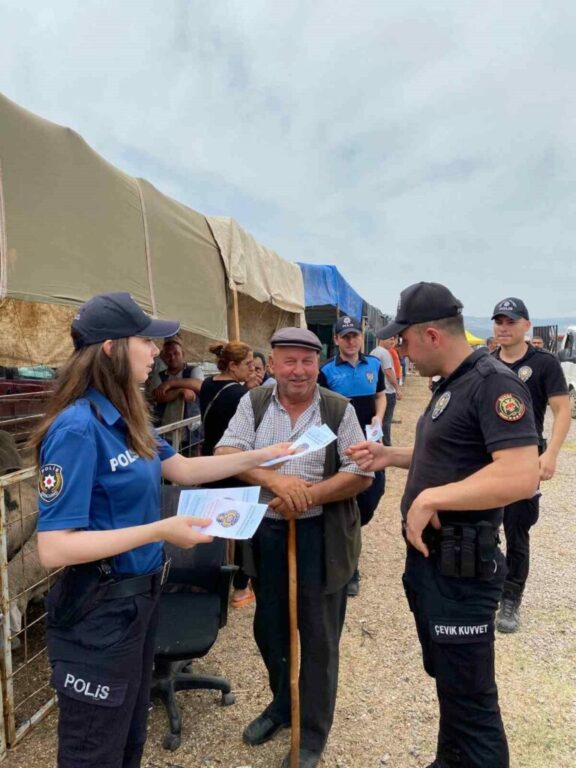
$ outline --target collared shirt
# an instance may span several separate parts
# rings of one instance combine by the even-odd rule
[[[176,452],[163,440],[158,437],[158,454],[151,459],[142,458],[128,448],[126,425],[121,415],[111,402],[99,390],[91,390],[60,413],[50,427],[42,443],[40,457],[38,530],[42,532],[67,529],[106,530],[124,528],[160,520],[160,495],[161,461],[170,458]],[[151,543],[113,557],[113,569],[116,573],[133,574],[150,572],[160,567],[162,560],[162,543]]]
[[[242,397],[235,414],[222,438],[216,447],[232,447],[244,450],[258,449],[280,442],[293,442],[312,426],[320,426],[322,422],[320,410],[320,393],[317,386],[311,405],[299,416],[293,427],[289,414],[279,401],[275,385],[269,405],[257,430],[254,429],[254,414],[249,394]],[[363,471],[344,453],[347,448],[365,439],[352,406],[348,405],[338,431],[337,448],[341,464],[339,471],[365,476],[374,477],[373,473]],[[277,470],[280,474],[296,476],[311,483],[317,483],[323,480],[325,456],[325,448],[311,453],[284,464]],[[322,514],[322,506],[315,506],[303,513],[300,518],[316,516]],[[260,495],[260,503],[267,503],[275,496],[272,492],[263,488]],[[265,516],[277,519],[283,519],[280,514],[269,508]]]
[[[463,480],[492,462],[492,453],[499,450],[538,444],[529,392],[519,378],[489,355],[485,349],[471,353],[452,374],[440,382],[423,414],[418,421],[413,454],[401,507],[404,519],[412,503],[423,490]],[[440,511],[441,523],[458,522],[474,523],[486,519],[497,525],[502,521],[503,508],[462,512]]]
[[[352,404],[356,412],[359,422],[362,427],[370,423],[376,412],[376,406],[375,395],[385,389],[384,375],[378,359],[370,355],[365,355],[361,353],[355,366],[341,358],[339,354],[327,362],[321,367],[318,379],[318,384],[351,399]]]

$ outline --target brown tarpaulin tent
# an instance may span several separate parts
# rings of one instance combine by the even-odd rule
[[[207,359],[207,346],[214,340],[224,340],[237,334],[227,321],[234,316],[233,300],[236,293],[241,337],[258,348],[264,348],[273,330],[286,324],[300,324],[305,302],[300,269],[259,245],[231,219],[212,218],[210,228],[204,216],[157,191],[149,182],[126,175],[99,156],[73,131],[39,118],[0,95],[0,365],[61,364],[70,352],[69,327],[78,305],[97,292],[128,290],[145,310],[161,318],[178,318],[182,324],[187,357],[192,360]]]

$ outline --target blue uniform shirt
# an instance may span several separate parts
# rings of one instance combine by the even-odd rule
[[[385,389],[384,377],[379,360],[375,356],[360,354],[357,366],[353,366],[338,355],[328,361],[321,367],[318,379],[318,384],[342,395],[350,399],[362,428],[370,423],[376,412],[375,395]]]
[[[60,413],[51,426],[42,442],[40,459],[38,532],[68,529],[105,530],[122,528],[154,522],[160,519],[160,494],[161,462],[175,454],[174,449],[162,439],[158,439],[158,454],[152,459],[143,459],[128,448],[125,423],[119,412],[103,394],[92,388],[85,395]],[[138,574],[153,571],[160,567],[162,562],[162,543],[150,543],[113,557],[113,569],[115,573]]]

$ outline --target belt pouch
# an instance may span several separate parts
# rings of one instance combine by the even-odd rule
[[[461,531],[460,554],[460,576],[464,578],[473,578],[476,574],[476,529],[469,526],[463,526]]]
[[[89,563],[67,567],[45,598],[45,603],[49,624],[59,627],[68,627],[72,626],[97,605],[102,594],[102,586],[110,580],[111,569],[106,561]]]
[[[487,521],[481,521],[477,526],[477,543],[478,565],[478,574],[480,578],[491,578],[494,573],[494,564],[497,541],[496,533],[491,523]]]
[[[456,552],[454,534],[454,528],[451,526],[443,526],[441,530],[440,553],[440,573],[444,576],[449,577],[453,577],[457,576],[456,561]]]

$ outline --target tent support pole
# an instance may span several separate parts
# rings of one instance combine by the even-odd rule
[[[236,288],[232,286],[233,315],[233,327],[232,340],[236,341],[240,341],[240,332],[239,311],[238,296]]]

